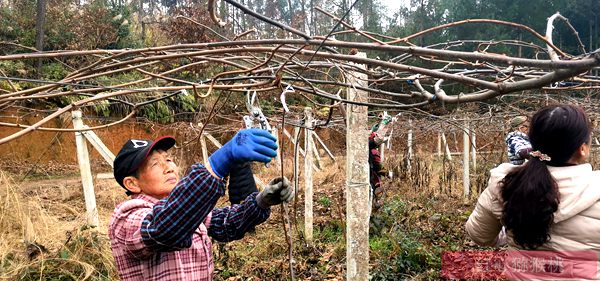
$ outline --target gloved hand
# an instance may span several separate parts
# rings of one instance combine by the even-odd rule
[[[517,152],[517,155],[522,159],[530,159],[530,153],[532,150],[531,146],[526,148],[522,149]]]
[[[390,115],[386,115],[384,116],[383,117],[381,123],[385,125],[388,125],[390,122],[391,124],[392,118]]]
[[[269,183],[256,197],[257,202],[260,207],[265,209],[271,206],[280,204],[283,202],[290,202],[294,195],[294,192],[290,182],[287,178],[278,177],[273,179]]]
[[[219,149],[212,154],[208,159],[214,173],[218,176],[222,178],[228,175],[232,166],[236,163],[255,161],[267,163],[271,161],[271,158],[275,157],[277,146],[275,137],[266,130],[255,128],[240,130],[234,137]]]

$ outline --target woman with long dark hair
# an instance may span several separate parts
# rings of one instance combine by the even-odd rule
[[[588,161],[592,128],[588,116],[580,107],[571,105],[556,105],[543,108],[534,115],[529,126],[529,136],[532,147],[531,158],[524,164],[519,166],[505,163],[491,170],[488,186],[480,196],[475,209],[466,223],[467,234],[478,244],[491,246],[495,244],[502,227],[506,227],[509,249],[561,251],[593,250],[600,254],[600,171],[593,171]]]

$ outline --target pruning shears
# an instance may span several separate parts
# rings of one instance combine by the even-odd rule
[[[249,114],[244,116],[243,119],[246,128],[260,128],[266,130],[270,132],[273,131],[267,119],[264,115],[257,101],[256,94],[255,90],[251,95],[248,91],[246,106]]]
[[[264,115],[258,103],[255,90],[251,95],[249,91],[248,92],[246,106],[249,113],[248,115],[243,116],[243,120],[246,128],[260,128],[266,130],[270,133],[272,133],[272,129],[267,119]],[[265,167],[269,168],[269,163],[265,163]]]

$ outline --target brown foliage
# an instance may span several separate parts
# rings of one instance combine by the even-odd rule
[[[178,16],[183,16],[208,26],[213,29],[217,29],[218,28],[213,22],[207,10],[203,8],[189,7],[179,7],[174,9],[173,15],[169,20],[162,24],[161,29],[167,34],[169,34],[173,43],[190,43],[213,42],[219,40],[214,33],[213,33],[205,27],[194,23]]]

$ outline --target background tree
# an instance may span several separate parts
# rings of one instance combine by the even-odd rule
[[[44,51],[44,29],[45,25],[46,5],[46,0],[37,0],[36,19],[36,39],[35,48],[39,51]],[[38,76],[41,71],[42,63],[42,59],[37,59],[37,66]]]

